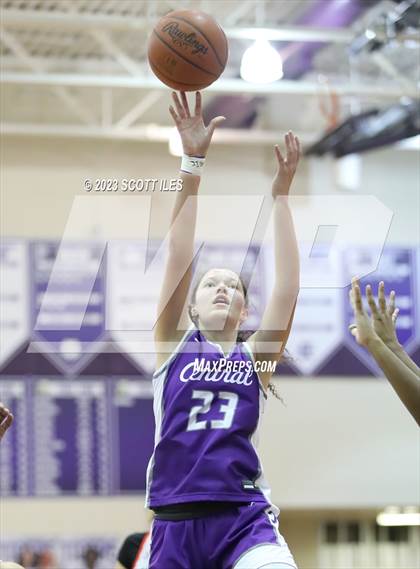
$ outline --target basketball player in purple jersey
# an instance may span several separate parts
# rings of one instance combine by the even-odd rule
[[[191,283],[193,250],[201,169],[215,128],[225,118],[217,117],[205,128],[202,117],[201,96],[197,91],[194,114],[190,113],[186,95],[173,93],[174,105],[170,111],[181,136],[184,153],[180,175],[184,188],[177,194],[169,237],[169,254],[161,290],[155,334],[158,367],[153,377],[156,426],[155,448],[148,467],[146,505],[155,512],[151,533],[150,569],[290,569],[297,566],[278,528],[278,510],[270,503],[270,491],[265,482],[260,461],[255,448],[259,424],[272,372],[255,372],[261,363],[280,361],[289,333],[299,287],[299,266],[298,251],[288,199],[289,190],[299,159],[299,140],[290,132],[285,136],[286,158],[275,148],[278,166],[272,187],[275,242],[275,285],[259,330],[251,335],[247,342],[237,342],[238,330],[248,314],[246,289],[238,275],[231,270],[220,268],[211,269],[198,282],[189,306],[186,302]],[[169,358],[162,351],[163,344],[170,346],[172,352]]]

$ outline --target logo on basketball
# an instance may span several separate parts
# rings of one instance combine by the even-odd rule
[[[171,22],[162,27],[162,32],[163,32],[170,36],[173,44],[178,46],[185,50],[191,49],[191,55],[201,54],[205,55],[208,51],[208,47],[202,43],[198,42],[197,36],[194,32],[188,33],[181,30],[177,22]]]

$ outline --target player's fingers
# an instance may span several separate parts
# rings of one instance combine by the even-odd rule
[[[357,277],[352,277],[351,282],[351,291],[354,291],[356,284],[357,286],[359,285]]]
[[[176,124],[177,126],[179,122],[179,118],[177,114],[172,106],[169,106],[169,111]]]
[[[14,419],[14,417],[12,413],[10,411],[6,417],[3,422],[6,426],[7,429],[12,423]]]
[[[372,290],[371,285],[367,285],[366,288],[366,295],[367,299],[371,312],[373,316],[378,316],[379,314],[373,294]]]
[[[295,142],[297,153],[297,157],[299,158],[301,150],[300,143],[300,141],[298,137],[296,136],[294,136]]]
[[[0,421],[0,438],[8,429],[11,425],[13,421],[14,417],[12,413],[9,411],[7,415]]]
[[[187,98],[185,92],[181,92],[181,99],[183,107],[187,117],[190,118],[191,116]]]
[[[219,116],[212,119],[208,126],[208,129],[209,131],[211,137],[216,127],[226,120],[226,117],[222,116]]]
[[[280,165],[283,165],[284,163],[284,158],[282,154],[278,145],[275,145],[275,153],[278,161]]]
[[[5,417],[6,417],[11,414],[11,411],[6,407],[2,404],[1,403],[0,410],[0,420],[1,420]]]
[[[395,324],[399,314],[399,309],[397,308],[393,311],[392,316],[392,321],[395,326]]]
[[[176,92],[174,91],[172,92],[172,96],[176,109],[177,113],[180,119],[186,118],[186,114],[180,101]]]
[[[196,116],[200,116],[202,112],[202,101],[201,94],[198,90],[196,93],[195,108],[195,114]]]
[[[354,306],[354,307],[358,313],[363,313],[363,307],[361,293],[360,288],[357,277],[353,277],[352,280],[352,287],[351,292],[353,300]]]
[[[358,284],[355,284],[353,288],[354,302],[356,309],[358,313],[363,313],[363,306],[361,292],[360,288]]]
[[[291,158],[291,156],[293,152],[293,144],[291,139],[291,135],[290,130],[285,136],[285,141],[287,152],[287,159]]]
[[[387,310],[387,314],[391,316],[392,316],[395,310],[395,302],[396,294],[394,290],[393,290],[390,292],[388,305]]]
[[[378,289],[378,301],[379,307],[382,312],[386,312],[386,305],[385,290],[385,286],[383,281],[382,280],[379,284]]]
[[[292,131],[289,131],[288,135],[289,141],[288,162],[294,167],[296,167],[297,162],[298,158],[298,151],[295,139],[295,137]]]

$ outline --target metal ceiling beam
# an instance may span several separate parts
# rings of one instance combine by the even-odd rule
[[[250,11],[254,4],[253,0],[245,0],[236,5],[235,8],[226,16],[224,24],[227,26],[233,26]]]
[[[105,75],[38,73],[40,74],[4,72],[0,76],[0,84],[15,84],[55,86],[92,87],[102,87],[134,89],[149,89],[168,90],[168,87],[152,76],[148,77],[138,77]],[[316,82],[283,80],[264,85],[248,83],[240,79],[220,79],[206,89],[210,92],[221,93],[232,93],[268,95],[273,94],[289,94],[312,95],[319,94],[321,86]],[[402,96],[417,97],[418,93],[416,88],[403,88],[394,82],[390,84],[347,83],[343,85],[332,84],[331,86],[338,95],[357,95],[382,99],[394,99]]]
[[[122,68],[132,75],[136,76],[143,73],[142,66],[125,53],[123,49],[113,40],[108,33],[102,30],[92,29],[89,33],[103,50],[106,53],[112,57],[115,61],[119,63]]]
[[[371,60],[390,77],[394,80],[398,82],[404,89],[410,89],[416,87],[416,82],[413,76],[413,79],[408,78],[402,74],[400,72],[392,62],[385,56],[383,52],[376,51],[371,54]]]
[[[163,91],[150,91],[129,111],[113,125],[117,128],[126,128],[133,124],[136,121],[151,107],[163,96]]]
[[[6,123],[0,123],[0,131],[2,135],[49,136],[71,138],[88,138],[119,139],[156,142],[168,142],[174,128],[152,124],[147,124],[136,127],[127,128],[103,127],[92,127],[77,125],[51,125],[31,123]],[[281,137],[278,131],[250,130],[238,129],[220,129],[215,131],[212,140],[212,144],[271,145],[278,143]],[[316,136],[305,133],[297,133],[303,144],[314,143]]]
[[[1,12],[3,25],[18,26],[58,28],[76,30],[108,29],[121,30],[144,30],[148,32],[153,21],[150,17],[136,18],[95,14],[86,14],[75,12],[52,12],[25,10],[5,9]],[[235,39],[255,39],[262,36],[269,40],[286,41],[320,41],[342,43],[349,43],[354,37],[354,31],[337,28],[312,28],[308,26],[280,26],[275,28],[233,27],[238,17],[242,17],[254,6],[254,2],[244,2],[233,12],[226,17],[226,23],[221,23],[228,38]]]
[[[2,9],[2,21],[3,25],[24,26],[32,27],[39,26],[47,27],[51,29],[63,28],[72,29],[91,29],[95,28],[100,29],[132,29],[137,30],[146,28],[150,25],[150,21],[146,18],[132,18],[128,16],[113,16],[97,14],[89,14],[78,12],[37,11],[33,10]]]
[[[6,26],[25,27],[45,27],[49,29],[90,30],[95,29],[106,30],[144,30],[149,31],[151,24],[155,22],[156,17],[151,10],[147,10],[146,17],[137,17],[81,13],[74,10],[57,12],[10,9],[2,9],[2,24]],[[292,41],[342,43],[347,44],[354,39],[355,32],[350,29],[327,27],[299,26],[279,26],[275,28],[233,27],[239,17],[243,17],[256,4],[252,0],[248,0],[241,3],[238,8],[226,16],[225,21],[220,22],[227,36],[232,39],[255,39],[263,35],[266,39],[276,41]],[[416,35],[403,35],[394,38],[399,41],[406,39],[415,39]],[[385,36],[379,34],[378,39],[385,40]]]
[[[5,135],[18,135],[40,137],[52,137],[121,140],[132,140],[148,142],[167,143],[173,131],[173,127],[165,127],[151,124],[127,129],[104,128],[96,127],[64,125],[51,125],[28,123],[0,123],[0,134]],[[231,145],[229,144],[248,146],[258,145],[271,146],[279,142],[279,131],[247,130],[244,137],[244,129],[217,129],[212,139],[212,145]],[[393,145],[394,150],[419,152],[420,148],[420,136],[401,141]],[[318,135],[306,133],[297,133],[303,146],[313,144],[316,140]]]
[[[113,92],[110,88],[106,88],[101,91],[101,124],[103,128],[111,127],[113,120]]]
[[[21,60],[23,64],[33,71],[32,76],[35,77],[44,73],[45,71],[42,65],[34,63],[24,47],[13,34],[1,28],[1,41],[14,53],[17,58]],[[69,92],[63,85],[52,85],[52,90],[58,98],[60,98],[69,109],[81,120],[87,124],[95,124],[95,119],[91,113],[84,107],[80,103],[74,95]]]
[[[50,70],[65,69],[67,73],[76,73],[81,74],[85,73],[112,74],[121,72],[121,64],[111,59],[95,58],[79,61],[66,56],[62,57],[50,55],[44,57],[40,56],[30,56],[34,66],[42,67],[45,73]],[[2,71],[10,70],[16,72],[22,69],[26,70],[27,66],[20,60],[12,54],[1,56],[1,67]]]
[[[326,28],[303,26],[285,26],[287,27],[265,28],[248,27],[236,28],[225,28],[224,30],[227,36],[232,39],[248,39],[253,40],[261,38],[271,41],[294,41],[317,42],[340,43],[349,44],[354,38],[355,33],[353,31],[340,28]]]

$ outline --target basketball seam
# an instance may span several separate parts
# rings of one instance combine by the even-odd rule
[[[160,67],[149,58],[149,62],[152,68],[154,67],[160,73],[167,79],[172,81],[181,85],[192,86],[194,86],[194,90],[200,90],[200,87],[195,87],[199,84],[195,83],[187,83],[179,81],[176,81],[171,77],[163,72]]]
[[[218,62],[223,69],[227,63],[223,64],[220,59],[218,54],[212,43],[204,33],[200,29],[200,28],[186,19],[180,16],[171,16],[171,18],[177,20],[182,21],[186,23],[201,34],[206,40],[211,47],[215,55]],[[225,41],[225,45],[226,43],[225,35],[222,29],[218,26],[220,30],[222,31]],[[218,25],[217,22],[215,23]]]
[[[172,51],[182,59],[191,65],[197,68],[203,72],[213,76],[214,77],[218,78],[218,75],[207,70],[201,67],[188,59],[178,52],[159,35],[156,31],[157,30],[153,30],[153,33]]]

